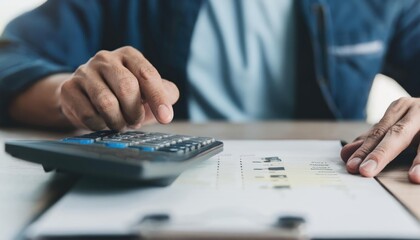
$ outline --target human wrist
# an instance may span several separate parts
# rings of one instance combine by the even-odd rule
[[[67,128],[71,126],[66,117],[61,112],[61,101],[60,103],[61,86],[69,77],[70,73],[64,73],[60,74],[55,74],[42,79],[15,97],[12,101],[9,107],[9,115],[14,121],[21,124],[45,127],[63,128]]]

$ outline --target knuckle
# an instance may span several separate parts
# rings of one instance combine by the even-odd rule
[[[388,129],[385,128],[382,124],[378,123],[374,125],[371,131],[367,134],[367,138],[368,138],[375,141],[382,139],[385,135]]]
[[[109,95],[112,95],[107,86],[103,86],[102,84],[98,83],[94,83],[90,85],[89,86],[86,90],[92,101],[96,101],[99,99],[106,97],[113,97]]]
[[[145,66],[140,69],[139,73],[142,79],[148,81],[152,81],[158,79],[160,79],[160,76],[158,72],[154,67],[150,66]]]
[[[406,131],[406,125],[402,123],[397,123],[393,125],[389,130],[390,131],[388,131],[390,135],[398,135],[396,136],[404,134]]]
[[[392,102],[390,106],[387,110],[390,114],[401,114],[401,111],[405,109],[409,106],[413,104],[413,98],[409,97],[402,97]]]
[[[100,50],[102,51],[98,51],[95,55],[93,59],[93,60],[104,61],[105,61],[105,62],[110,60],[111,58],[111,54],[112,56],[111,52],[104,50]]]
[[[399,100],[403,102],[412,102],[412,97],[400,97]]]
[[[84,65],[80,65],[75,71],[73,75],[74,78],[85,78],[87,76],[88,68],[86,64],[82,64]]]
[[[387,110],[391,113],[389,114],[394,114],[392,115],[398,114],[399,111],[402,107],[402,105],[400,101],[399,100],[395,100],[395,101],[391,103]]]
[[[101,94],[98,98],[97,103],[98,111],[101,112],[105,113],[113,110],[118,106],[118,102],[112,94]]]
[[[412,103],[412,98],[410,97],[402,97],[396,100],[396,104],[397,108],[402,108],[402,107]]]
[[[398,99],[393,101],[392,101],[390,105],[390,107],[397,107],[397,106],[399,102],[398,100],[400,99]]]
[[[386,134],[387,130],[381,126],[377,125],[375,125],[371,132],[368,134],[367,138],[374,140],[374,141],[382,139],[385,134]]]
[[[120,48],[119,51],[124,52],[122,53],[127,53],[138,52],[137,49],[131,46],[124,46]]]
[[[131,80],[133,79],[129,77],[127,78],[123,78],[119,80],[118,81],[117,90],[120,97],[124,98],[131,97],[137,93],[138,91],[138,86],[137,82]]]
[[[92,70],[98,73],[101,72],[105,72],[112,71],[110,72],[114,71],[113,63],[113,59],[108,59],[110,60],[99,60],[90,62],[88,65],[90,69],[88,70]]]
[[[112,75],[117,77],[118,78],[127,78],[124,76],[128,75],[126,73],[127,70],[120,66],[119,65],[107,64],[106,66],[107,70],[109,70]]]

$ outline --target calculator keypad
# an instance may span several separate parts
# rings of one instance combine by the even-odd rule
[[[161,133],[132,131],[121,133],[110,130],[103,130],[79,136],[62,139],[62,142],[85,145],[92,144],[99,144],[109,148],[122,149],[126,148],[137,149],[141,151],[151,152],[158,151],[181,154],[186,153],[200,149],[202,147],[215,142],[215,138],[203,137],[199,137]]]

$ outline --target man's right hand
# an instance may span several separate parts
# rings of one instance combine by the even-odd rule
[[[121,130],[125,128],[137,128],[146,123],[156,120],[161,123],[169,123],[173,118],[173,110],[172,105],[179,99],[179,92],[176,86],[172,82],[162,79],[158,72],[146,58],[137,50],[131,47],[123,47],[113,51],[100,51],[85,64],[80,66],[69,78],[61,84],[60,103],[62,112],[74,126],[88,128],[92,130],[100,130],[107,127],[114,130]]]

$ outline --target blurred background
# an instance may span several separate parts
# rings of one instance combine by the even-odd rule
[[[403,96],[408,96],[407,92],[403,89],[393,80],[385,76],[378,74],[374,82],[372,90],[370,95],[368,104],[367,109],[368,116],[366,121],[370,123],[374,123],[380,120],[389,104],[393,101]],[[23,13],[45,2],[45,0],[21,0],[17,1],[7,0],[0,0],[0,32],[2,32],[5,26],[10,20]]]

